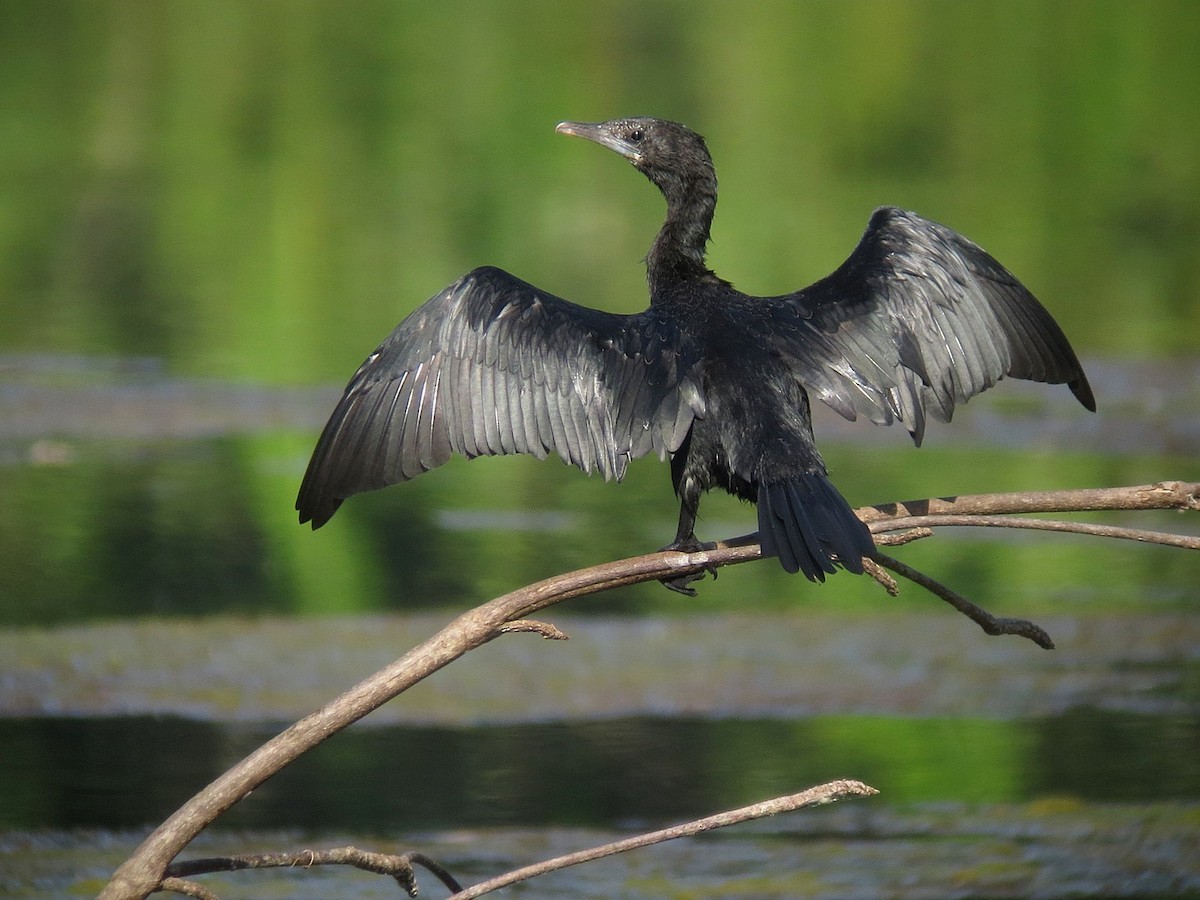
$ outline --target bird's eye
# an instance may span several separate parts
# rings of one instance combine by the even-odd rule
[[[628,136],[628,140],[633,143],[640,143],[645,135],[641,129],[635,129],[630,131]]]

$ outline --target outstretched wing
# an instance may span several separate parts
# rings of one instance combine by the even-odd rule
[[[849,258],[830,276],[794,294],[769,299],[772,343],[789,361],[797,379],[821,400],[851,421],[862,415],[877,424],[904,423],[919,446],[924,434],[926,415],[949,422],[955,406],[994,385],[1003,376],[1068,385],[1085,408],[1096,410],[1092,391],[1076,356],[1058,324],[1028,290],[989,254],[957,232],[896,207],[876,209],[861,240]]]
[[[296,504],[301,520],[320,528],[348,496],[412,478],[447,461],[453,452],[468,456],[525,453],[544,459],[551,451],[589,473],[595,468],[607,478],[622,478],[629,460],[653,451],[661,455],[677,450],[704,404],[691,345],[672,324],[649,311],[631,317],[606,313],[562,300],[495,268],[478,268],[438,294],[406,318],[358,369],[322,433],[308,467]]]

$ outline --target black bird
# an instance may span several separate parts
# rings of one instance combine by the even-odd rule
[[[556,131],[589,139],[622,155],[660,189],[666,201],[667,217],[646,258],[651,307],[633,316],[582,308],[490,266],[471,271],[409,315],[357,370],[319,439],[296,501],[301,520],[320,528],[348,496],[413,478],[459,453],[467,457],[519,453],[544,458],[553,450],[567,463],[620,480],[630,460],[651,452],[671,460],[672,481],[681,505],[677,535],[667,549],[701,550],[693,531],[701,494],[717,486],[757,506],[763,555],[778,557],[784,568],[820,582],[839,565],[858,574],[875,549],[869,532],[831,482],[813,440],[809,393],[852,421],[860,415],[879,425],[903,422],[919,446],[928,416],[948,422],[955,407],[1005,376],[1067,385],[1087,409],[1096,409],[1088,381],[1062,330],[1034,296],[984,250],[949,228],[898,208],[877,208],[852,255],[831,275],[794,293],[768,297],[747,296],[706,268],[705,251],[717,198],[717,180],[704,139],[681,124],[640,116],[594,124],[562,122]],[[687,594],[692,576],[665,582]]]

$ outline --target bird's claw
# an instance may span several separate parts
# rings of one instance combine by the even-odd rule
[[[697,597],[697,591],[687,585],[694,581],[701,580],[704,576],[704,572],[699,572],[673,578],[664,578],[660,579],[661,583],[666,587],[671,590],[689,597]]]
[[[692,582],[701,580],[705,577],[705,573],[710,573],[715,580],[719,571],[714,567],[706,567],[704,570],[672,578],[660,578],[661,583],[669,589],[689,597],[697,597],[697,590],[688,586]]]
[[[694,588],[688,587],[691,583],[703,579],[706,573],[710,573],[715,581],[719,572],[715,566],[705,566],[702,570],[683,575],[660,579],[661,583],[669,589],[690,597],[694,597],[698,595]],[[701,542],[693,537],[685,540],[678,540],[663,548],[663,551],[676,551],[690,554],[715,549],[717,544],[710,542]]]

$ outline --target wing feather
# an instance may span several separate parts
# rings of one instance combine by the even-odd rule
[[[586,472],[597,470],[606,478],[621,478],[630,459],[653,451],[665,456],[679,448],[692,422],[705,409],[697,351],[669,320],[650,311],[632,316],[610,314],[569,303],[493,267],[471,272],[435,296],[405,319],[354,374],[317,443],[296,502],[301,520],[323,525],[347,496],[409,479],[443,463],[454,453],[469,456],[528,453],[543,459],[551,452]]]
[[[398,415],[404,415],[403,410],[408,407],[411,397],[411,392],[405,392],[405,381],[401,380],[394,385],[394,389],[381,393],[381,409],[385,409],[384,402],[386,402],[386,414],[389,419],[393,419]],[[387,429],[380,428],[375,433],[375,444],[371,451],[383,460],[383,469],[398,465],[401,457],[401,449],[398,443],[393,444],[386,441]]]
[[[858,246],[842,266],[826,278],[794,294],[764,299],[772,322],[768,340],[788,360],[797,380],[838,413],[853,421],[860,414],[877,424],[904,423],[919,445],[928,415],[947,422],[956,407],[1006,376],[1067,385],[1086,408],[1095,410],[1093,395],[1075,353],[1053,318],[1014,276],[978,246],[946,227],[895,207],[876,210]]]

